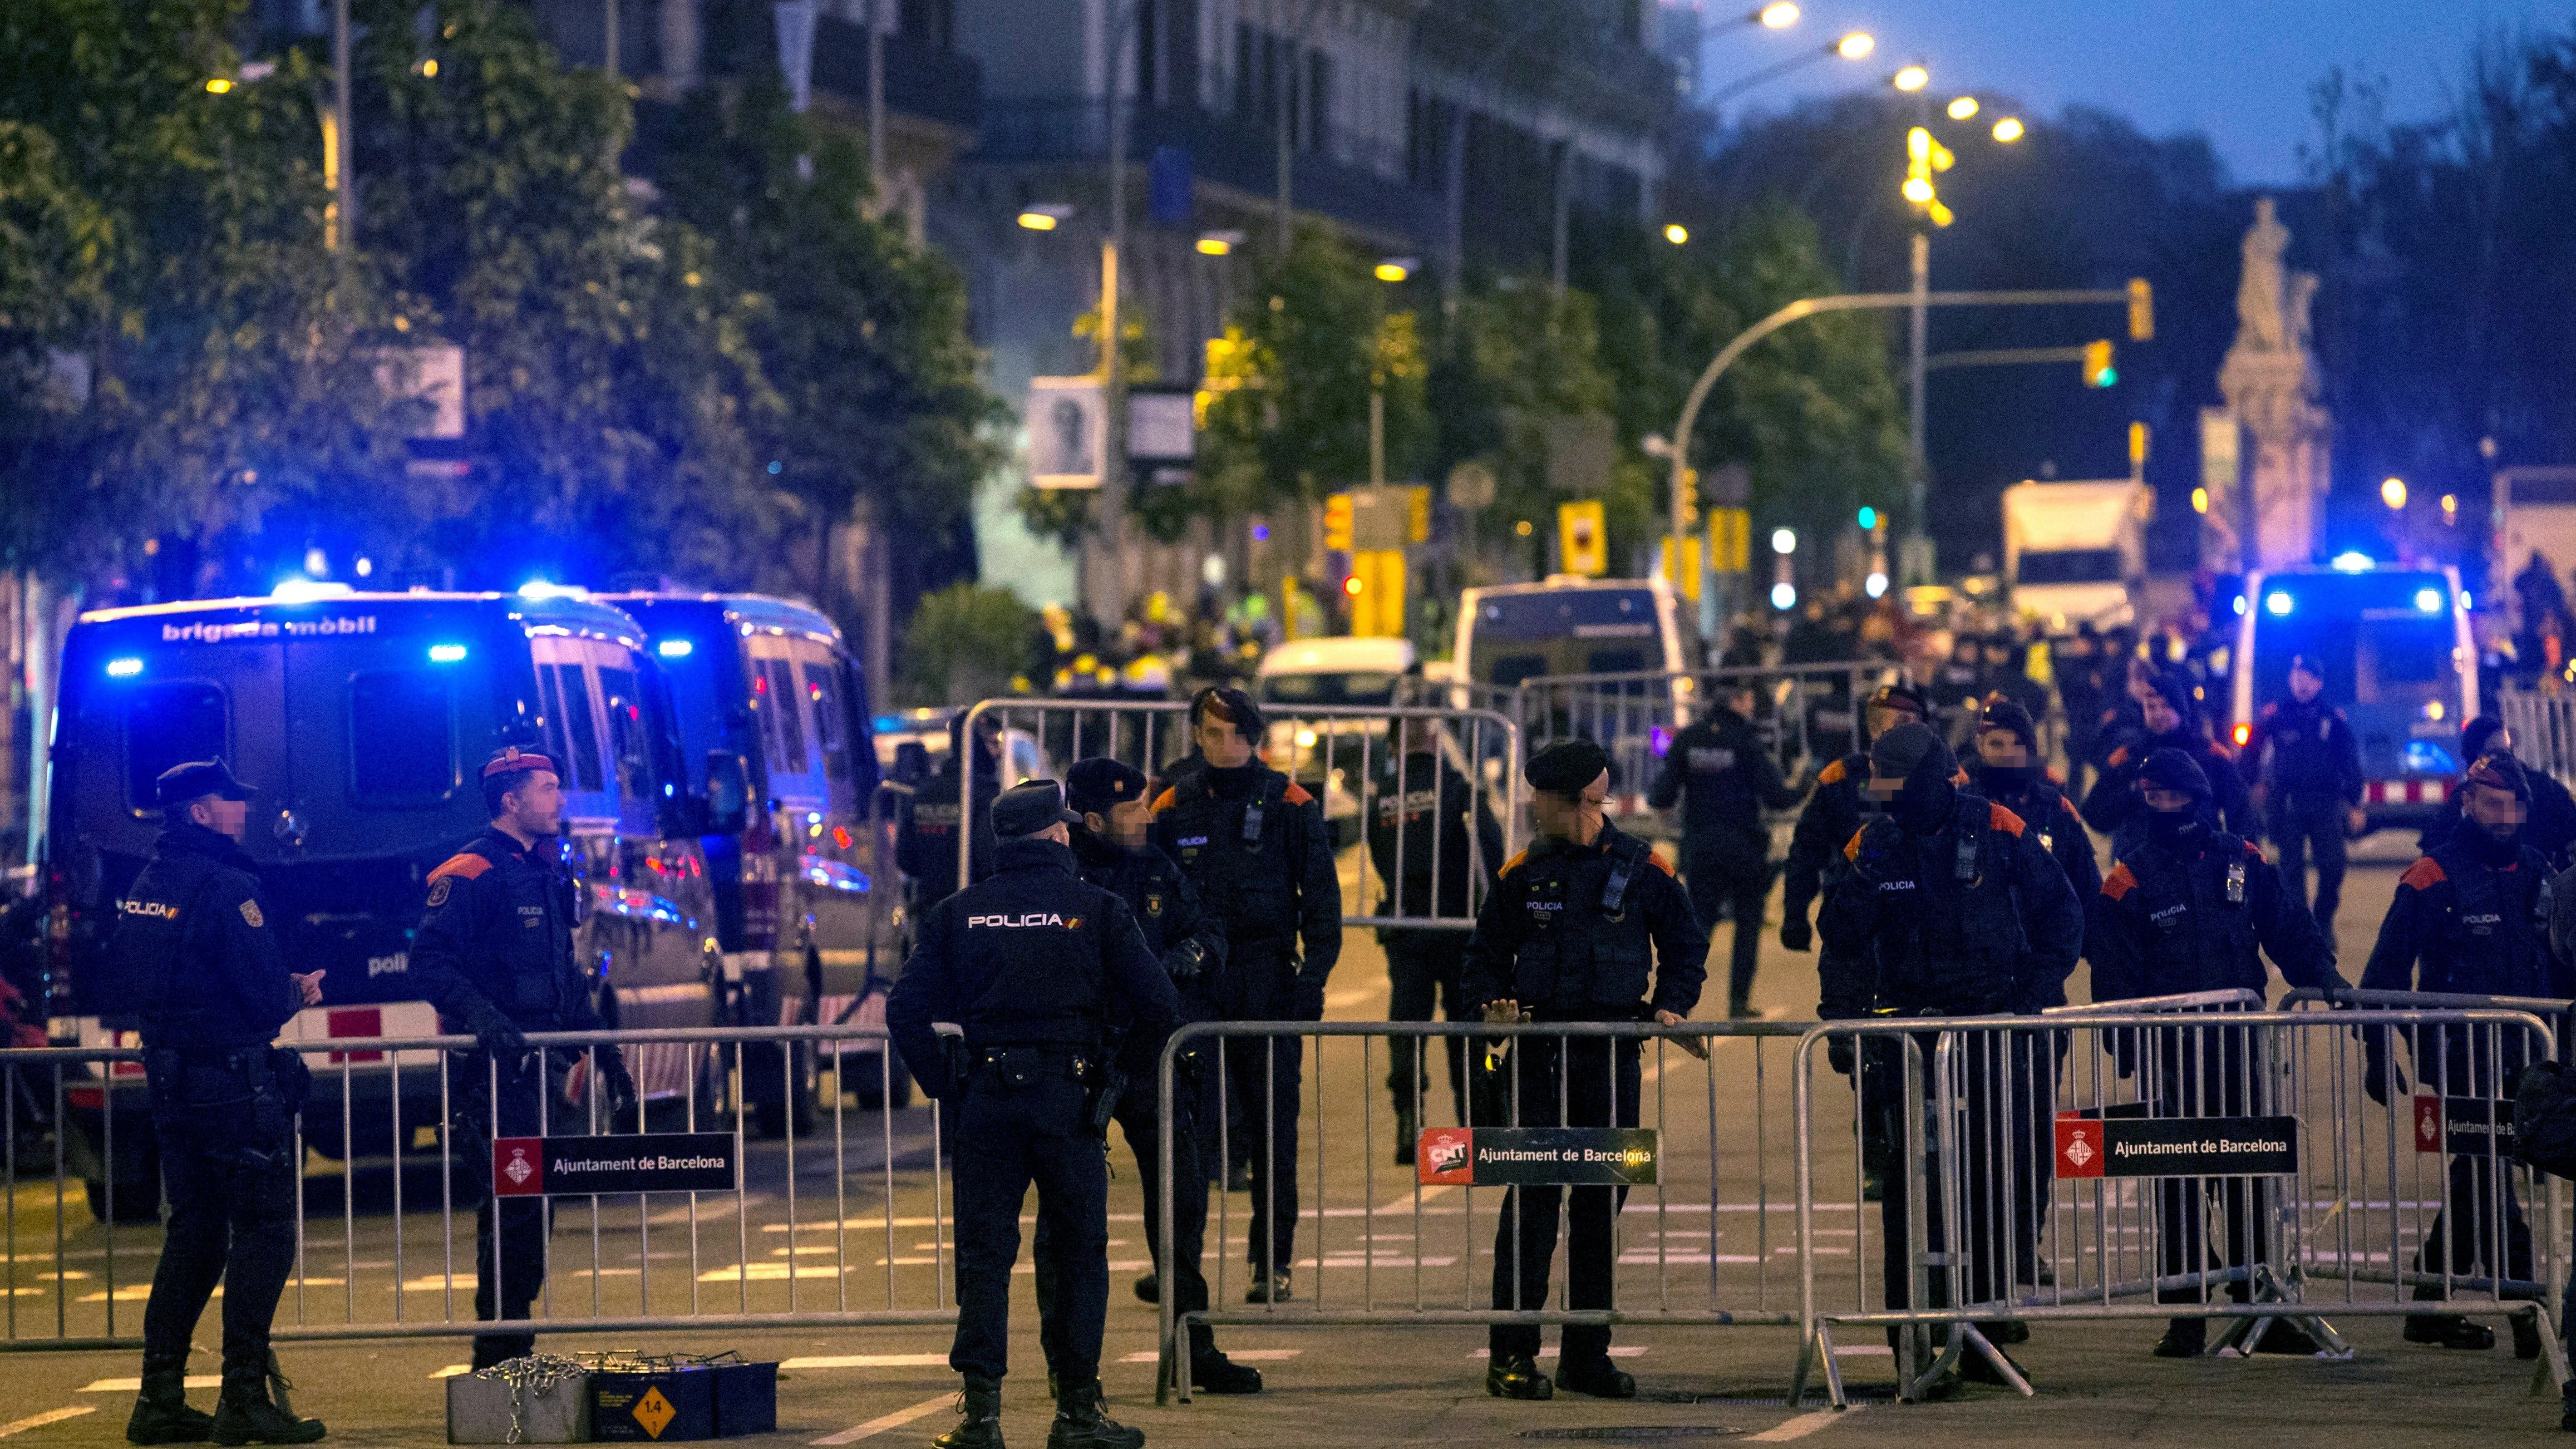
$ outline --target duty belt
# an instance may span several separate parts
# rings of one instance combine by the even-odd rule
[[[1062,1077],[1087,1084],[1093,1073],[1090,1054],[1083,1049],[1061,1045],[983,1046],[972,1050],[973,1070],[976,1077],[993,1077],[1010,1086],[1026,1086],[1042,1077]]]

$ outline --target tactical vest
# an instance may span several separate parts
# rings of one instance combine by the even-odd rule
[[[1990,826],[1994,807],[1985,797],[1963,790],[1957,793],[1952,820],[1943,833],[1915,843],[1910,867],[1899,844],[1904,832],[1892,819],[1882,818],[1863,828],[1854,854],[1852,888],[1878,891],[1876,941],[1880,1004],[1903,1010],[1930,1010],[1966,1014],[2011,1010],[2017,1005],[2016,976],[2028,943],[2005,852],[2010,848]]]
[[[2142,954],[2146,965],[2146,995],[2164,995],[2228,989],[2265,990],[2268,979],[2260,957],[2253,916],[2254,874],[2268,866],[2242,838],[2225,832],[2211,832],[2204,853],[2187,861],[2161,849],[2142,850],[2124,859],[2141,893],[2148,925]]]
[[[1559,1017],[1610,1008],[1624,1013],[1649,993],[1653,944],[1643,912],[1634,908],[1640,872],[1654,869],[1645,840],[1621,833],[1607,853],[1569,847],[1524,863],[1521,902],[1529,926],[1515,961],[1514,988],[1523,1003]]]
[[[1198,881],[1205,908],[1226,922],[1228,940],[1239,943],[1292,936],[1299,918],[1296,893],[1298,812],[1286,803],[1287,777],[1271,771],[1240,801],[1216,796],[1203,780],[1193,782],[1173,805],[1172,851],[1181,867]]]
[[[2546,868],[2526,849],[2517,869],[2504,872],[2467,859],[2460,851],[2442,850],[2440,860],[2453,887],[2452,904],[2435,933],[2419,981],[2426,992],[2538,997],[2550,994],[2549,973],[2542,954],[2547,927],[2542,891]]]

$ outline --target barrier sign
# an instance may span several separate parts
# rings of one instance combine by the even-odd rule
[[[725,1132],[638,1135],[498,1138],[491,1143],[494,1196],[570,1196],[691,1191],[732,1192],[737,1186],[736,1137]]]
[[[2297,1120],[2293,1117],[2199,1118],[2113,1118],[2090,1120],[2069,1116],[2056,1121],[2056,1169],[2060,1178],[2269,1175],[2289,1174],[2298,1171]]]
[[[1417,1144],[1417,1172],[1420,1183],[1464,1186],[1569,1185],[1654,1185],[1659,1151],[1656,1130],[1627,1128],[1435,1128],[1422,1131]]]
[[[2490,1149],[2490,1135],[2494,1154],[2507,1160],[2514,1155],[2513,1102],[2461,1097],[2441,1098],[2426,1094],[2413,1097],[2416,1151],[2425,1154],[2453,1153],[2485,1155]]]

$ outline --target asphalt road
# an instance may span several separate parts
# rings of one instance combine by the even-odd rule
[[[1113,1147],[1112,1298],[1104,1372],[1115,1413],[1162,1443],[1506,1443],[1524,1438],[1894,1442],[2207,1444],[2227,1439],[2370,1445],[2556,1432],[2556,1397],[2528,1398],[2532,1367],[2509,1356],[2404,1345],[2393,1318],[2337,1320],[2357,1350],[2351,1359],[2154,1360],[2152,1322],[2049,1325],[2014,1352],[2041,1391],[2032,1400],[1982,1387],[1950,1402],[1900,1407],[1870,1397],[1889,1377],[1885,1351],[1847,1341],[1843,1367],[1861,1406],[1842,1413],[1783,1403],[1797,1344],[1791,1327],[1623,1325],[1617,1349],[1642,1388],[1638,1400],[1508,1404],[1483,1395],[1481,1327],[1318,1325],[1313,1317],[1481,1305],[1498,1193],[1412,1189],[1410,1172],[1393,1166],[1384,1041],[1334,1041],[1309,1068],[1307,1203],[1295,1300],[1272,1311],[1242,1307],[1245,1195],[1224,1199],[1221,1305],[1261,1320],[1219,1328],[1220,1342],[1270,1375],[1271,1391],[1254,1399],[1153,1405],[1155,1313],[1126,1290],[1146,1259],[1134,1170],[1123,1141]],[[745,1194],[627,1203],[559,1210],[550,1313],[560,1319],[651,1311],[668,1327],[547,1334],[550,1350],[738,1351],[783,1362],[778,1443],[922,1442],[948,1425],[947,1331],[935,1325],[748,1329],[691,1325],[686,1314],[776,1310],[940,1312],[948,1235],[938,1224],[926,1109],[885,1119],[847,1109],[841,1138],[821,1137],[755,1148]],[[1622,1220],[1621,1306],[1649,1311],[1793,1314],[1798,1300],[1790,1200],[1787,1041],[1724,1042],[1708,1066],[1667,1047],[1647,1091],[1647,1120],[1665,1129],[1663,1187],[1636,1191]],[[303,1282],[289,1291],[282,1322],[347,1323],[470,1317],[470,1220],[440,1221],[434,1165],[405,1176],[405,1212],[393,1213],[390,1173],[310,1179]],[[118,1229],[111,1287],[106,1235],[72,1199],[57,1260],[51,1184],[16,1188],[7,1305],[16,1338],[136,1326],[158,1230]],[[299,1410],[330,1422],[334,1441],[425,1445],[443,1440],[441,1372],[466,1359],[462,1337],[298,1343],[284,1349]],[[0,1436],[29,1445],[119,1443],[136,1356],[123,1350],[19,1353],[0,1363]],[[2384,839],[2353,872],[2337,934],[2345,971],[2356,976],[2406,852]],[[1027,1444],[1046,1433],[1032,1303],[1023,1289],[1017,1301],[1005,1428]],[[1383,1019],[1387,982],[1374,941],[1352,932],[1329,1005],[1334,1020]],[[1785,1020],[1813,1010],[1814,957],[1780,952],[1768,929],[1756,1005]],[[196,1373],[213,1374],[219,1329],[213,1312],[199,1328]],[[1820,1213],[1821,1237],[1860,1232],[1848,1210]],[[1442,1066],[1434,1065],[1431,1122],[1447,1121]],[[1876,1251],[1857,1237],[1847,1273]]]

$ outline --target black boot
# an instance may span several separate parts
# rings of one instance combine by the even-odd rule
[[[1616,1368],[1607,1355],[1591,1361],[1561,1362],[1555,1383],[1571,1391],[1599,1398],[1626,1399],[1635,1397],[1636,1385],[1632,1376]]]
[[[2199,1317],[2177,1318],[2169,1320],[2168,1329],[2153,1348],[2154,1356],[2165,1358],[2193,1358],[2202,1355],[2206,1345],[2206,1322]]]
[[[1262,1392],[1263,1377],[1257,1369],[1235,1363],[1214,1346],[1212,1329],[1201,1323],[1192,1327],[1189,1339],[1190,1383],[1198,1390],[1217,1395],[1246,1395]]]
[[[958,1399],[959,1423],[947,1433],[933,1440],[934,1449],[1004,1449],[1000,1420],[1001,1388],[998,1380],[968,1376]]]
[[[126,1432],[128,1442],[139,1445],[199,1443],[212,1437],[213,1417],[186,1405],[184,1360],[179,1367],[146,1366]]]
[[[253,1370],[226,1370],[218,1407],[211,1426],[213,1442],[231,1447],[253,1443],[276,1444],[310,1444],[323,1438],[328,1430],[321,1421],[296,1418],[280,1410],[270,1399],[266,1366]]]
[[[1135,1280],[1133,1286],[1134,1295],[1142,1302],[1149,1304],[1159,1304],[1160,1299],[1158,1274],[1148,1273]]]
[[[1142,1430],[1124,1426],[1108,1418],[1102,1410],[1100,1386],[1096,1380],[1087,1385],[1068,1389],[1059,1400],[1057,1412],[1048,1437],[1048,1449],[1142,1449],[1146,1438]]]
[[[1554,1386],[1550,1377],[1538,1369],[1529,1355],[1513,1355],[1490,1363],[1485,1385],[1490,1396],[1519,1400],[1547,1400],[1553,1398]]]

